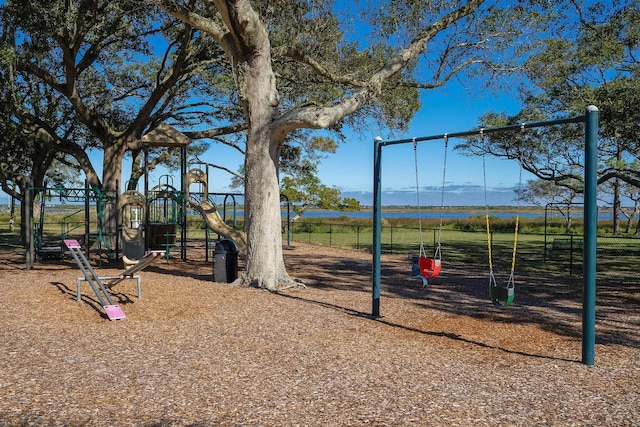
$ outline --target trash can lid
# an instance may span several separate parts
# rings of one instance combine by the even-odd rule
[[[234,241],[230,239],[223,239],[216,242],[216,249],[217,251],[220,245],[221,250],[224,250],[231,253],[237,253],[238,251],[237,247]]]

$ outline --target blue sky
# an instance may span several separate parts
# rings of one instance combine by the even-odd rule
[[[406,134],[391,138],[400,139],[464,131],[480,125],[478,117],[491,109],[516,113],[520,108],[515,95],[506,93],[498,94],[492,91],[469,93],[456,82],[442,89],[424,92],[421,97],[423,106],[413,119]],[[355,197],[359,193],[372,192],[373,168],[373,138],[383,133],[378,128],[355,133],[352,140],[340,146],[335,154],[322,161],[319,176],[324,184],[338,187],[345,195]],[[412,143],[383,147],[382,178],[383,204],[415,204],[417,199],[416,190],[416,173]],[[450,139],[446,167],[445,205],[484,204],[482,157],[463,157],[452,148],[462,140]],[[421,189],[420,201],[421,205],[440,205],[444,161],[444,140],[422,142],[418,144],[418,176]],[[487,158],[487,186],[490,191],[489,204],[513,204],[513,188],[518,185],[519,169],[517,162]],[[523,175],[523,182],[534,177]],[[359,198],[368,199],[368,195],[362,194]]]

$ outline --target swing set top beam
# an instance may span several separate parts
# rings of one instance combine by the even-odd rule
[[[572,123],[584,123],[585,119],[585,116],[579,116],[577,117],[545,121],[524,123],[500,127],[488,128],[479,128],[461,132],[447,133],[427,136],[423,137],[409,138],[390,141],[385,141],[380,137],[376,138],[380,146],[384,146],[408,143],[419,142],[449,138],[457,138],[494,133],[509,131],[520,130],[556,125]]]

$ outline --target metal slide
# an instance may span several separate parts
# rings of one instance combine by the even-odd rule
[[[246,254],[246,239],[241,232],[226,224],[212,203],[204,201],[200,203],[191,202],[190,205],[200,213],[206,224],[209,228],[234,241],[238,249],[241,254]],[[220,233],[220,230],[224,230],[226,233]]]

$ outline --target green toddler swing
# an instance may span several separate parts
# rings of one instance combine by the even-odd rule
[[[486,224],[489,271],[489,285],[490,297],[493,304],[498,307],[506,307],[513,303],[515,295],[515,289],[514,274],[516,262],[517,245],[519,222],[520,203],[518,199],[516,216],[511,265],[509,277],[506,285],[498,285],[496,281],[493,269],[491,232],[490,227],[489,212],[487,200],[487,193],[486,170],[485,158],[483,155],[483,166]],[[519,183],[518,188],[521,188],[522,174],[522,166],[520,166]]]

